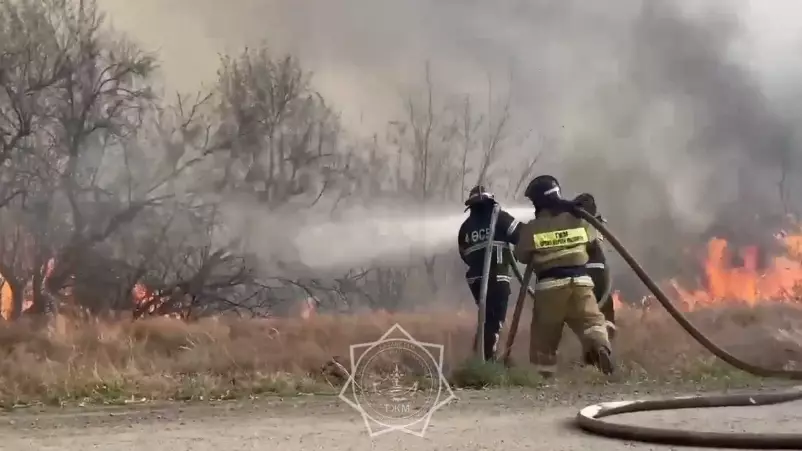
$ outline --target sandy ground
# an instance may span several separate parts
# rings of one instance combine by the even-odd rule
[[[424,438],[395,432],[371,439],[360,416],[345,404],[332,397],[312,397],[219,403],[215,405],[170,405],[133,407],[49,409],[17,411],[0,416],[0,450],[49,450],[78,451],[95,450],[142,451],[323,450],[524,450],[537,449],[554,451],[593,449],[599,451],[630,449],[659,450],[676,448],[621,442],[585,435],[570,425],[579,408],[597,400],[595,396],[545,399],[542,393],[529,390],[510,391],[457,392],[459,399],[436,413]],[[660,426],[729,431],[763,431],[790,432],[802,425],[802,402],[775,406],[641,414],[620,417],[622,421]],[[616,398],[608,394],[603,396],[608,401]]]

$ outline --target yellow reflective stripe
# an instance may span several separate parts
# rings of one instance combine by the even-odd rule
[[[483,242],[479,242],[468,247],[463,250],[463,256],[479,250],[484,250],[487,246],[487,241]],[[493,240],[493,246],[499,248],[499,249],[504,248],[509,248],[509,243]]]
[[[516,228],[520,223],[517,219],[515,220],[513,220],[507,230],[507,234],[510,235],[514,232]]]
[[[606,336],[607,332],[607,328],[606,325],[596,325],[585,329],[583,332],[583,336],[587,337],[594,333],[605,334]]]
[[[535,249],[543,249],[566,246],[571,246],[588,243],[589,239],[587,231],[584,227],[568,229],[548,232],[535,233],[533,237]]]
[[[499,282],[510,282],[511,280],[511,276],[503,275],[497,275],[495,280]],[[473,283],[474,282],[479,281],[484,277],[480,276],[476,276],[474,277],[466,277],[466,281],[469,283]]]
[[[547,279],[542,281],[538,281],[535,285],[535,290],[545,290],[563,287],[570,285],[570,279]]]
[[[594,287],[593,279],[589,276],[580,276],[578,277],[573,277],[554,279],[551,278],[538,281],[535,286],[535,290],[545,290],[559,288],[570,285],[571,284],[579,286]]]
[[[536,265],[545,263],[564,257],[574,254],[580,254],[586,251],[580,246],[577,246],[565,249],[557,251],[545,253],[541,253],[535,252],[532,257]]]
[[[556,373],[557,371],[557,365],[551,365],[533,364],[532,367],[535,371],[543,373]]]

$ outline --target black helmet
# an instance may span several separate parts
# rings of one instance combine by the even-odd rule
[[[562,198],[559,183],[555,177],[548,175],[541,175],[532,180],[527,187],[525,191],[525,195],[532,203],[536,209],[547,208],[554,205],[554,201]]]
[[[493,193],[486,189],[485,185],[477,185],[470,190],[469,195],[465,202],[465,206],[470,208],[475,205],[482,204],[487,202],[491,203],[495,203],[495,197]]]

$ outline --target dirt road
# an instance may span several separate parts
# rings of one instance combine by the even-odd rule
[[[596,399],[545,399],[542,393],[521,390],[512,392],[457,392],[460,399],[435,414],[425,439],[397,432],[371,439],[360,416],[348,406],[331,397],[309,397],[301,399],[222,403],[212,406],[160,406],[89,409],[74,408],[55,411],[22,411],[0,416],[1,450],[45,450],[82,451],[95,449],[121,451],[186,451],[277,450],[287,451],[314,450],[503,450],[507,451],[539,449],[552,451],[593,449],[599,451],[627,449],[660,450],[673,448],[619,442],[585,435],[572,429],[569,423],[579,407],[592,403]],[[653,414],[640,414],[618,420],[654,425],[729,431],[765,431],[790,432],[802,425],[802,403],[779,406]]]

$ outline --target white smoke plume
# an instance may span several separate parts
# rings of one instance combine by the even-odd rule
[[[614,2],[558,0],[482,2],[471,0],[169,0],[101,0],[114,24],[161,54],[166,85],[186,91],[213,80],[219,53],[266,40],[276,51],[296,53],[314,74],[314,83],[343,115],[351,131],[380,132],[388,120],[398,116],[403,90],[420,85],[424,63],[431,60],[435,86],[444,94],[464,92],[486,96],[489,75],[500,86],[511,71],[515,125],[548,137],[550,145],[538,172],[549,172],[561,178],[568,191],[596,193],[602,211],[636,253],[669,270],[681,269],[680,250],[717,233],[743,243],[761,241],[782,211],[778,183],[798,205],[802,190],[799,173],[800,86],[802,30],[795,21],[802,12],[802,5],[792,0],[691,1],[621,0]],[[458,214],[446,215],[413,245],[382,238],[382,224],[393,223],[408,237],[417,226],[384,214],[382,206],[371,206],[364,212],[372,231],[335,224],[303,229],[314,246],[326,244],[317,263],[377,258],[376,241],[384,242],[392,255],[430,249],[448,241],[432,235],[455,225]],[[522,146],[510,154],[508,165],[524,159],[536,150]]]

